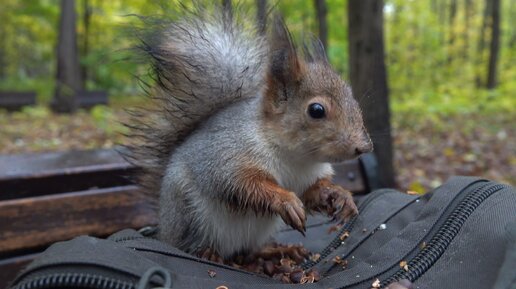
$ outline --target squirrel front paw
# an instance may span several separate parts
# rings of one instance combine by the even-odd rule
[[[324,188],[321,192],[321,197],[323,201],[323,206],[325,206],[328,215],[333,217],[340,222],[346,222],[352,217],[358,214],[358,210],[353,200],[351,193],[340,186],[332,184],[331,186]]]
[[[289,192],[288,194],[284,194],[275,202],[271,205],[272,211],[280,215],[284,222],[288,225],[305,235],[305,229],[306,216],[304,206],[302,202],[293,192]]]
[[[305,203],[309,209],[320,212],[324,212],[333,217],[340,222],[348,221],[350,218],[358,214],[358,210],[353,200],[351,193],[340,186],[323,179],[324,180],[320,180],[305,192],[304,196]]]

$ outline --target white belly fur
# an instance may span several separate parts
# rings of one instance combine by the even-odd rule
[[[242,213],[229,211],[226,205],[216,202],[205,202],[196,208],[205,212],[197,215],[202,216],[210,216],[210,219],[201,220],[202,228],[207,239],[200,242],[204,244],[211,242],[208,246],[218,249],[220,255],[224,257],[228,257],[234,253],[244,250],[255,250],[265,244],[278,229],[282,222],[278,216],[257,216],[254,212]]]
[[[210,219],[199,220],[207,240],[202,240],[201,244],[212,243],[207,245],[213,248],[218,248],[219,253],[224,257],[228,257],[232,254],[246,249],[256,250],[265,244],[284,223],[279,216],[267,216],[257,215],[253,212],[244,213],[233,212],[229,211],[226,205],[216,202],[200,202],[195,206],[198,210],[203,212],[196,215],[200,216],[210,216]],[[319,178],[331,176],[333,172],[332,166],[327,163],[321,163],[305,166],[287,166],[281,165],[272,170],[279,184],[283,187],[294,192],[299,196],[311,185]]]

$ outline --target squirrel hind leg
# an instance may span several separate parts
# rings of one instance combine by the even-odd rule
[[[208,260],[214,262],[222,264],[224,264],[224,260],[217,251],[211,248],[208,247],[198,251],[196,255],[200,258]]]

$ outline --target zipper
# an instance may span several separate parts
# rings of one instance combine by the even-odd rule
[[[381,283],[381,288],[384,288],[391,283],[403,279],[407,279],[411,282],[415,281],[419,278],[429,269],[433,266],[446,250],[452,241],[458,234],[460,230],[473,211],[479,207],[481,203],[496,192],[501,190],[507,186],[499,184],[489,186],[484,186],[477,188],[460,202],[446,219],[444,223],[440,227],[437,232],[428,243],[413,259],[407,263],[409,270],[400,269]]]
[[[174,257],[205,264],[211,266],[233,271],[250,275],[258,277],[269,278],[262,275],[256,274],[251,272],[240,269],[227,265],[214,262],[200,258],[187,254],[182,255],[172,252],[168,250],[157,250],[146,248],[139,247],[135,246],[129,246],[126,248],[130,248],[139,251],[144,252],[148,252],[158,254],[165,254]],[[116,240],[116,242],[123,242],[132,240],[137,239],[143,239],[143,241],[158,241],[158,240],[146,237],[135,237],[133,238],[124,238],[120,240]]]
[[[319,252],[320,256],[316,261],[310,260],[306,261],[300,265],[303,270],[306,270],[314,266],[326,258],[335,250],[340,246],[341,246],[343,241],[339,237],[346,232],[346,231],[350,233],[353,229],[356,222],[358,216],[355,216],[341,228],[334,239],[321,251]],[[359,212],[366,208],[372,201],[390,191],[388,190],[384,190],[379,193],[372,195],[362,202],[358,208]]]
[[[80,288],[103,289],[134,289],[135,287],[134,283],[129,282],[94,274],[78,273],[56,273],[37,277],[28,282],[17,285],[13,288],[18,289],[28,289],[51,288]]]

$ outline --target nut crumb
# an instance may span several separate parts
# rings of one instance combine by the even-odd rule
[[[223,285],[221,286],[216,287],[216,289],[230,289],[226,286]]]
[[[379,279],[377,278],[372,284],[372,288],[380,288],[380,286],[381,284]]]
[[[347,231],[344,232],[344,233],[339,236],[339,238],[342,242],[343,241],[349,237],[350,233]]]
[[[340,256],[335,256],[332,260],[334,263],[339,264],[343,261],[342,260]]]
[[[408,265],[406,261],[401,261],[399,265],[400,267],[406,271],[408,271]]]
[[[317,253],[312,255],[311,255],[309,259],[314,262],[316,262],[320,259],[321,255]]]
[[[208,271],[207,269],[208,275],[211,277],[209,278],[214,278],[217,274],[214,270],[209,269]]]

